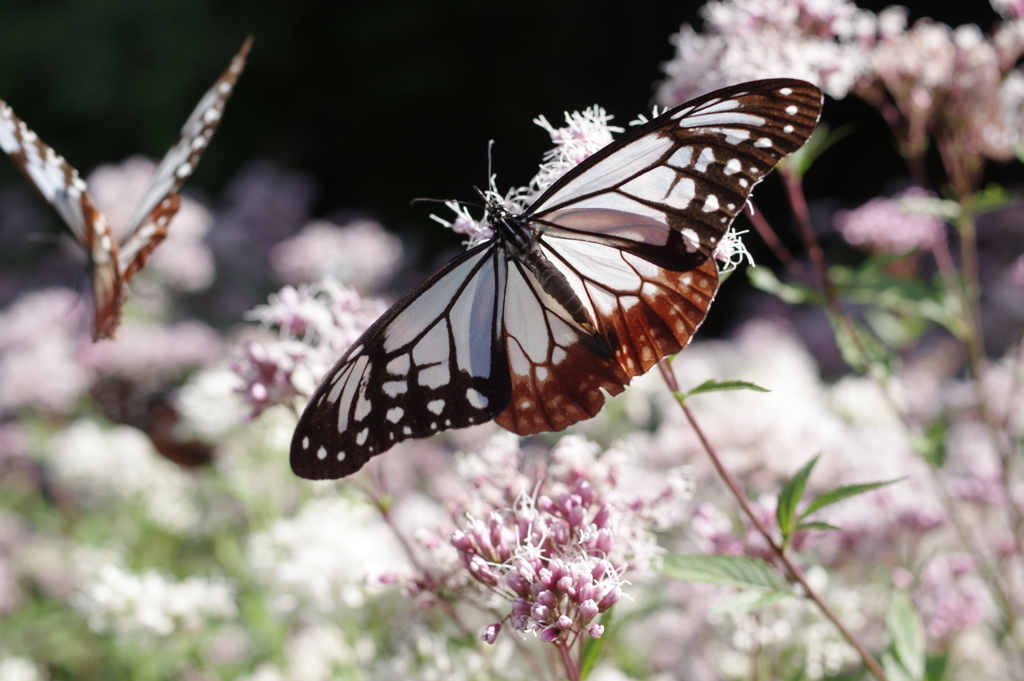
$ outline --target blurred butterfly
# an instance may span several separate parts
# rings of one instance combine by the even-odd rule
[[[367,460],[399,442],[491,420],[520,435],[558,430],[599,413],[607,395],[620,394],[631,379],[686,345],[705,318],[718,286],[718,269],[712,255],[756,185],[782,158],[807,142],[820,116],[823,95],[817,87],[799,80],[775,79],[744,83],[701,96],[633,129],[565,174],[524,212],[515,216],[493,201],[486,207],[493,238],[461,254],[415,288],[370,326],[322,380],[301,416],[291,443],[291,464],[295,474],[312,479],[336,478],[356,472]]]
[[[48,201],[89,255],[95,308],[93,341],[115,336],[127,294],[127,285],[135,273],[144,266],[151,252],[166,237],[168,225],[180,206],[179,190],[194,170],[220,122],[225,105],[244,66],[252,41],[251,37],[246,40],[226,71],[203,96],[182,128],[179,138],[163,158],[150,185],[136,209],[120,243],[115,241],[106,218],[96,207],[77,171],[43,142],[17,117],[6,103],[0,100],[0,147],[7,153],[44,199]]]

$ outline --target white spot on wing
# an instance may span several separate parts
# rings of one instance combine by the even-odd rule
[[[382,384],[382,390],[391,398],[397,397],[397,395],[405,393],[407,391],[408,385],[406,381],[389,381]]]
[[[302,448],[304,449],[308,449],[310,443],[309,438],[308,436],[304,436],[302,442]]]
[[[798,112],[798,107],[794,105],[791,105],[786,108],[786,113],[790,115],[794,115]]]
[[[404,409],[400,407],[393,407],[387,411],[386,415],[386,419],[391,422],[397,424],[401,420],[404,415]]]
[[[713,194],[709,194],[706,199],[705,203],[701,210],[704,212],[711,212],[717,210],[719,207],[719,202],[717,196]]]
[[[693,150],[692,147],[686,146],[679,148],[668,160],[667,164],[680,168],[686,168],[692,161]]]
[[[701,152],[695,165],[695,170],[700,173],[706,173],[708,165],[716,161],[715,159],[713,151],[710,147],[706,147]]]
[[[386,366],[387,373],[398,376],[403,376],[407,375],[410,365],[410,358],[408,354],[403,354],[390,361]]]
[[[475,389],[473,388],[468,388],[466,392],[466,399],[474,408],[483,409],[487,406],[489,401],[487,397]]]
[[[326,458],[327,454],[326,448],[322,446],[320,447],[319,447],[317,451],[317,455],[318,459],[323,460]]]
[[[433,400],[427,403],[427,409],[436,415],[440,415],[444,408],[446,402],[442,399],[436,399],[438,400]]]
[[[758,148],[770,148],[772,145],[772,139],[766,138],[761,138],[754,142],[754,146]]]
[[[360,446],[364,445],[367,439],[369,432],[369,428],[365,428],[359,432],[356,438],[356,443]]]
[[[739,172],[742,168],[740,161],[734,158],[728,161],[725,165],[724,172],[727,175],[731,175]]]
[[[700,241],[696,232],[690,228],[685,228],[679,231],[684,242],[684,246],[688,253],[694,253],[700,248]]]

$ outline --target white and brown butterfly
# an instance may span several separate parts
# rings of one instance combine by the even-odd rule
[[[296,474],[311,479],[337,478],[357,471],[367,460],[399,442],[491,420],[520,435],[558,430],[597,414],[608,395],[620,394],[631,379],[686,345],[705,318],[718,287],[718,269],[712,254],[756,186],[784,157],[806,143],[820,116],[823,96],[818,88],[800,80],[774,79],[741,84],[704,95],[635,128],[564,175],[524,212],[515,216],[494,203],[487,207],[493,238],[454,259],[401,299],[362,335],[323,379],[299,420],[291,446],[291,465]]]
[[[119,242],[115,240],[106,218],[96,207],[76,169],[44,143],[18,118],[4,101],[0,100],[0,148],[7,153],[44,199],[48,201],[86,251],[89,256],[95,307],[94,340],[114,337],[119,324],[129,282],[136,272],[144,266],[151,252],[166,236],[168,226],[180,206],[179,190],[194,170],[221,120],[224,108],[244,67],[252,42],[251,37],[246,40],[228,68],[204,95],[187,120],[176,142],[163,158],[149,186]]]

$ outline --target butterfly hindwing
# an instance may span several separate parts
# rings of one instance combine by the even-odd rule
[[[506,262],[494,244],[486,244],[455,258],[377,320],[338,362],[315,391],[298,424],[290,453],[293,470],[303,477],[315,479],[336,478],[355,472],[371,457],[404,440],[425,437],[449,428],[461,428],[491,420],[507,406],[510,393],[500,319],[505,290]]]
[[[628,378],[645,373],[661,359],[685,347],[705,318],[718,288],[718,270],[715,261],[709,258],[696,268],[681,272],[660,267],[630,252],[596,243],[556,238],[549,235],[543,241],[546,252],[551,254],[549,259],[561,269],[596,323],[598,333],[606,339]]]
[[[595,416],[604,404],[606,392],[612,395],[620,393],[629,380],[604,338],[580,326],[545,292],[532,271],[514,260],[509,263],[503,320],[512,398],[508,406],[496,419],[497,424],[521,435],[563,429],[574,423]]]

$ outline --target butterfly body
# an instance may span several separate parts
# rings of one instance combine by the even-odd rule
[[[185,123],[177,141],[164,156],[149,187],[137,207],[125,233],[119,241],[115,239],[105,216],[96,207],[76,169],[44,143],[13,112],[10,106],[0,99],[0,149],[6,152],[39,193],[52,207],[87,253],[95,305],[93,339],[113,338],[119,325],[129,281],[145,264],[153,250],[166,236],[170,222],[180,207],[180,188],[191,174],[220,122],[224,108],[242,71],[252,42],[249,37],[235,56],[228,68],[204,95]]]
[[[316,389],[297,426],[291,448],[291,467],[300,476],[316,479],[346,476],[398,442],[491,420],[520,435],[560,429],[598,414],[608,395],[620,394],[631,380],[687,344],[704,319],[718,287],[718,269],[712,255],[755,186],[787,154],[799,148],[811,134],[820,115],[821,92],[804,81],[776,79],[742,84],[704,95],[630,131],[561,177],[522,214],[515,215],[491,202],[487,208],[493,238],[455,258],[404,297],[372,325],[341,358]]]

